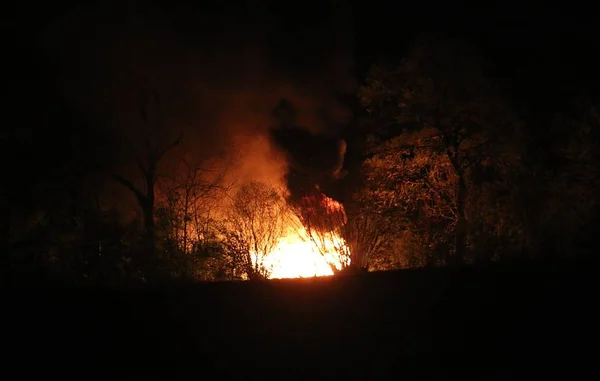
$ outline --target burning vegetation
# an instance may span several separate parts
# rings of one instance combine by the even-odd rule
[[[338,272],[350,265],[351,258],[350,253],[350,249],[342,236],[342,229],[346,225],[347,221],[346,213],[342,204],[332,199],[315,189],[312,194],[304,196],[292,207],[302,226],[307,238],[321,255],[330,268],[332,273]]]
[[[402,59],[372,66],[358,91],[352,89],[357,104],[342,107],[334,90],[279,78],[263,86],[258,69],[234,78],[226,86],[218,79],[197,77],[211,70],[199,70],[187,56],[170,63],[175,46],[156,47],[140,44],[110,49],[111,68],[92,84],[78,83],[86,92],[71,90],[72,106],[81,106],[82,121],[97,121],[88,137],[74,136],[79,152],[44,172],[36,168],[51,158],[50,149],[30,169],[40,175],[13,181],[24,188],[12,193],[29,194],[24,209],[10,212],[8,248],[11,265],[20,270],[30,267],[87,282],[118,283],[184,278],[209,281],[326,276],[346,271],[454,265],[511,258],[526,253],[531,256],[585,249],[597,234],[593,229],[599,205],[598,151],[600,124],[598,99],[584,94],[538,120],[525,120],[499,82],[485,70],[486,61],[475,48],[461,41],[421,39],[409,46]],[[15,158],[29,155],[29,146],[24,143]],[[21,143],[11,135],[6,135],[7,148]],[[57,126],[74,117],[68,115],[55,121]],[[37,136],[42,146],[48,136],[46,132]],[[541,140],[539,130],[548,133]]]
[[[227,216],[222,236],[227,249],[227,253],[238,266],[232,270],[243,278],[255,279],[270,278],[289,278],[331,275],[349,265],[349,249],[338,231],[345,223],[345,216],[342,205],[324,195],[303,197],[301,205],[309,208],[291,207],[284,197],[284,192],[260,182],[253,181],[241,186],[232,199],[226,210]],[[335,224],[328,223],[332,215],[344,218]]]

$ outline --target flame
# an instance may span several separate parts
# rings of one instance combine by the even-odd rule
[[[329,263],[333,264],[338,270],[341,270],[343,261],[340,254],[336,249],[344,239],[332,233],[330,237],[331,243],[329,250],[322,255],[316,245],[312,242],[304,228],[299,230],[291,233],[281,238],[277,246],[270,254],[266,256],[265,264],[270,271],[269,279],[311,277],[318,276],[328,276],[333,275],[333,271]]]
[[[301,198],[296,208],[300,212],[300,216],[306,226],[311,226],[311,228],[320,231],[334,231],[347,223],[347,219],[343,205],[339,202],[319,192],[315,194],[309,195]]]
[[[322,276],[330,276],[334,274],[332,266],[341,271],[348,260],[349,249],[344,239],[333,231],[322,233],[319,247],[311,238],[310,234],[297,218],[295,223],[290,224],[285,235],[281,238],[273,251],[264,257],[263,264],[268,270],[270,279],[295,278]],[[338,202],[324,196],[329,210],[343,213],[343,206]],[[255,253],[251,257],[256,258]]]

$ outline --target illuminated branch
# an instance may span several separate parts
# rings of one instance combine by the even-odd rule
[[[270,275],[271,269],[266,267],[266,259],[273,251],[283,236],[286,228],[285,222],[286,204],[281,195],[273,188],[259,182],[254,181],[242,186],[231,199],[231,203],[228,213],[228,230],[233,231],[239,241],[245,244],[239,247],[245,249],[242,254],[246,259],[246,265],[245,272],[250,279],[266,278]]]
[[[350,254],[350,250],[341,236],[341,230],[348,220],[342,205],[317,191],[312,194],[304,197],[292,205],[292,209],[299,218],[307,233],[308,237],[318,250],[334,273],[338,272],[345,267],[349,266],[351,261]]]

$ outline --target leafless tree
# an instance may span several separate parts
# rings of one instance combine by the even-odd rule
[[[288,210],[284,198],[276,189],[260,182],[253,181],[241,186],[232,198],[227,217],[227,232],[225,240],[237,262],[242,266],[249,279],[260,279],[268,277],[271,271],[268,266],[266,260],[276,247],[286,230],[286,217]]]
[[[334,273],[338,272],[345,268],[349,267],[352,259],[350,249],[344,240],[341,234],[343,227],[347,222],[347,218],[343,206],[338,202],[321,193],[318,189],[297,201],[292,203],[292,208],[297,217],[299,218],[307,233],[308,237],[316,247]]]
[[[180,156],[171,172],[162,178],[159,185],[162,194],[170,206],[170,215],[173,220],[171,224],[173,237],[179,244],[184,253],[188,253],[196,245],[205,239],[212,219],[211,214],[216,206],[220,195],[228,191],[231,185],[225,183],[225,178],[230,168],[230,162],[211,163],[208,159],[204,160],[194,155],[188,153]]]
[[[139,117],[140,125],[139,134],[131,144],[138,170],[142,176],[143,186],[138,186],[131,180],[117,173],[112,175],[115,180],[133,193],[142,211],[144,232],[151,249],[155,248],[156,241],[155,220],[156,188],[159,170],[159,165],[166,154],[180,144],[182,138],[181,134],[166,140],[164,134],[169,128],[170,115],[174,110],[168,101],[163,100],[164,96],[155,89],[150,88],[139,91]]]

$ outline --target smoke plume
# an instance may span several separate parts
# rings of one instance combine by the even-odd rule
[[[169,110],[176,111],[161,139],[183,132],[182,149],[202,157],[224,156],[237,159],[234,176],[238,181],[259,180],[288,188],[292,193],[304,186],[318,184],[340,174],[346,144],[338,138],[340,129],[349,118],[349,110],[339,99],[355,90],[350,17],[346,9],[336,5],[320,6],[321,13],[317,16],[310,4],[295,9],[294,13],[274,12],[258,7],[243,7],[236,11],[220,9],[199,9],[176,7],[160,9],[129,2],[127,7],[105,2],[70,10],[47,29],[45,44],[47,53],[60,69],[66,95],[90,120],[103,121],[111,133],[134,140],[145,132],[135,128],[139,123],[139,90],[151,88],[171,103]],[[286,125],[273,111],[283,98],[294,108],[293,123]],[[295,19],[306,21],[312,16],[312,27],[301,27]]]

